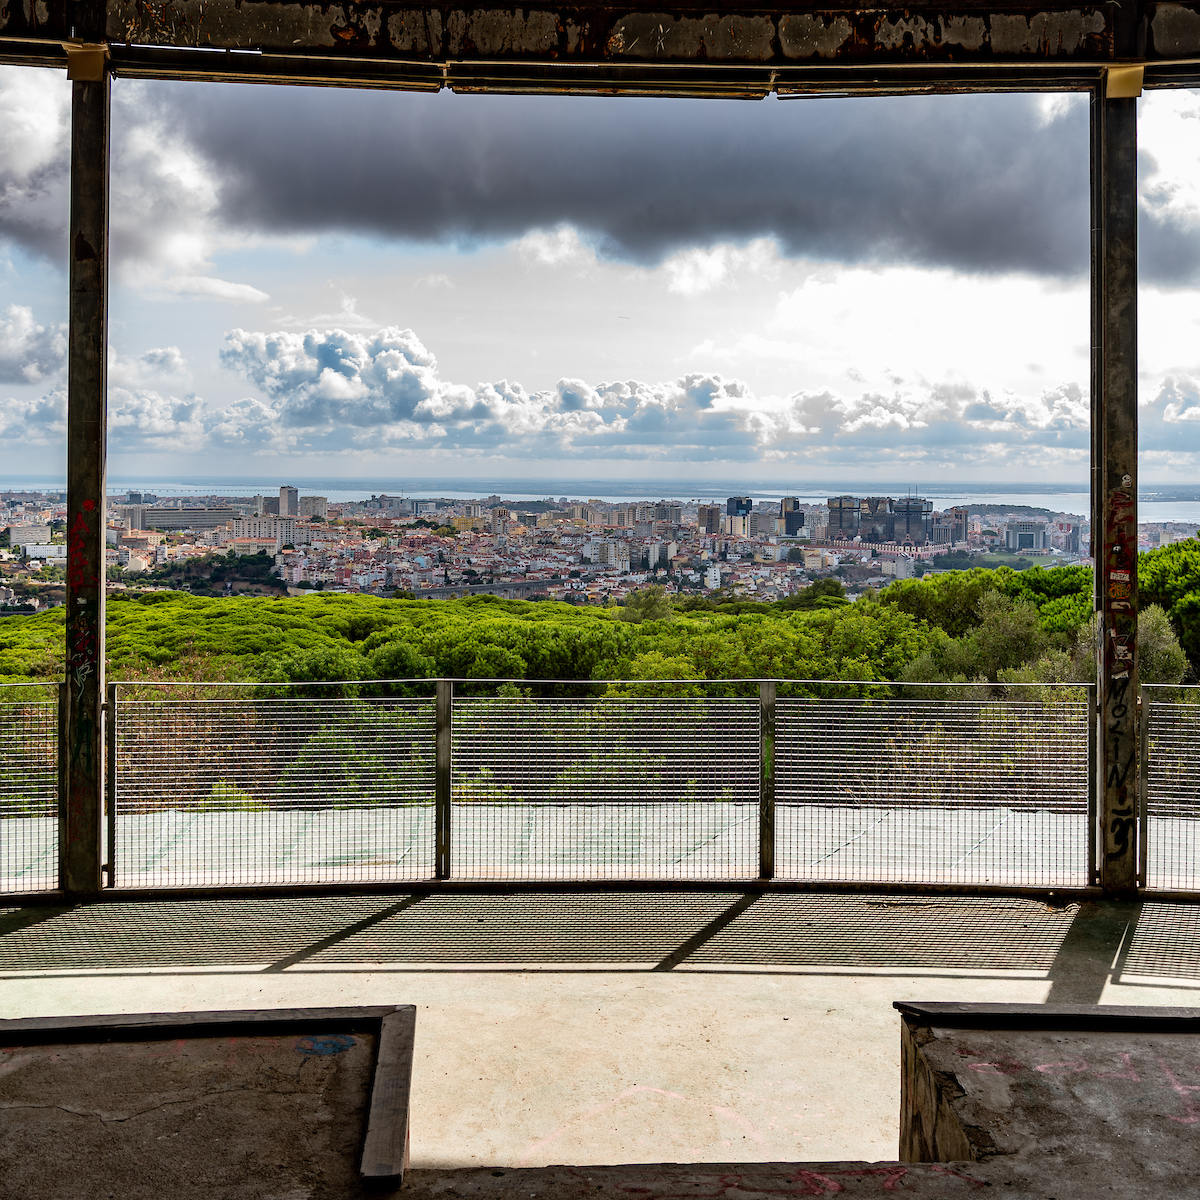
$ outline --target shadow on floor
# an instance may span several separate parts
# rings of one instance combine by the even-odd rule
[[[607,964],[648,969],[795,968],[922,968],[949,972],[1007,970],[1052,972],[1075,922],[1076,907],[1056,907],[1025,899],[797,893],[620,893],[602,892],[235,899],[96,904],[67,910],[17,910],[38,916],[0,926],[0,971],[234,967],[264,966],[271,972],[312,965],[369,964]]]

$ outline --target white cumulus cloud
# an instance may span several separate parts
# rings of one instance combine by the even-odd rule
[[[31,308],[14,304],[7,307],[0,318],[0,383],[38,383],[59,370],[65,361],[66,349],[66,326],[62,324],[43,325],[36,322]]]

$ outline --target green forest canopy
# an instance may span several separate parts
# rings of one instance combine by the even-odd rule
[[[1092,571],[1083,567],[1035,568],[1018,573],[1005,568],[947,572],[894,584],[855,603],[847,602],[836,583],[826,580],[781,603],[765,604],[729,597],[667,605],[659,598],[640,597],[625,609],[503,600],[483,595],[455,601],[427,601],[338,594],[220,599],[164,591],[110,599],[106,638],[111,679],[282,681],[428,677],[623,679],[722,679],[780,677],[843,680],[1084,681],[1091,670]],[[1145,680],[1175,682],[1200,665],[1200,543],[1193,540],[1143,554],[1139,565],[1144,610]],[[0,621],[0,683],[62,677],[64,609]]]

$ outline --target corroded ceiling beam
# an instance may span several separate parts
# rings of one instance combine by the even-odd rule
[[[623,90],[668,77],[674,70],[704,74],[720,92],[727,72],[748,71],[753,92],[830,69],[864,72],[926,68],[936,80],[940,69],[1075,71],[1115,62],[1182,63],[1185,72],[1200,69],[1200,5],[1143,1],[1094,5],[1030,3],[983,4],[975,0],[907,8],[792,5],[756,8],[728,0],[721,6],[688,5],[665,10],[649,5],[520,8],[429,6],[365,2],[303,3],[274,0],[0,0],[0,61],[60,62],[64,43],[106,44],[117,73],[204,78],[285,78],[352,83],[356,80],[404,86],[538,85],[539,71],[548,72],[546,86],[571,87],[572,72],[592,89],[610,82]],[[249,64],[250,55],[288,61]]]

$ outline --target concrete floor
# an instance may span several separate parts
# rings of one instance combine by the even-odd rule
[[[413,1167],[679,1162],[747,1162],[893,1159],[898,1137],[899,1025],[893,999],[1200,1005],[1200,907],[1157,904],[1053,907],[1037,901],[852,895],[601,894],[398,897],[394,896],[103,904],[69,910],[0,909],[0,1017],[405,1002],[419,1005],[412,1115]]]

